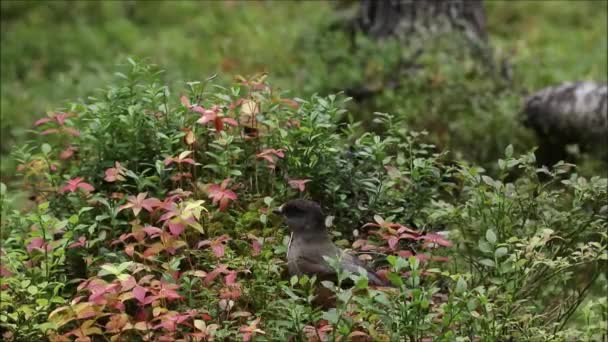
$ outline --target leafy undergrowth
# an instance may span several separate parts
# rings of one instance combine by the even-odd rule
[[[1,4],[1,50],[0,128],[3,142],[0,146],[2,181],[11,183],[14,165],[8,155],[10,147],[29,139],[28,128],[40,111],[51,110],[63,99],[87,98],[102,84],[109,82],[115,65],[129,55],[147,56],[167,69],[162,81],[173,86],[193,76],[219,73],[216,83],[228,86],[232,74],[252,74],[263,70],[271,72],[274,86],[296,90],[301,98],[315,93],[326,94],[351,88],[366,87],[379,93],[370,99],[350,103],[349,112],[368,124],[373,118],[373,111],[390,112],[416,130],[426,130],[435,145],[451,151],[456,160],[463,159],[482,165],[494,176],[495,161],[510,143],[519,154],[538,144],[532,132],[520,123],[521,103],[525,95],[544,87],[565,81],[582,80],[606,81],[608,4],[604,1],[485,1],[489,39],[495,55],[497,72],[502,69],[513,76],[511,84],[499,82],[466,53],[463,41],[448,36],[437,44],[426,42],[422,54],[414,47],[391,41],[373,42],[357,34],[354,46],[349,34],[336,27],[345,14],[330,2],[308,1],[210,1],[202,2],[165,0],[116,2],[60,1],[47,2],[4,0]],[[603,174],[607,165],[584,152],[579,156],[579,173],[588,175]],[[359,1],[340,1],[353,6],[346,13],[356,13]],[[397,80],[400,86],[394,89],[389,85]],[[505,59],[512,68],[502,68]]]
[[[299,99],[274,90],[263,75],[246,79],[238,76],[230,88],[214,85],[212,79],[190,83],[177,95],[159,81],[157,68],[129,59],[130,68],[117,75],[117,81],[86,102],[74,103],[33,123],[39,139],[13,151],[24,190],[31,194],[30,207],[15,211],[12,193],[2,184],[2,249],[0,327],[5,341],[51,340],[56,341],[207,341],[211,340],[278,341],[468,341],[596,339],[605,336],[606,298],[587,300],[591,291],[606,290],[606,277],[600,270],[607,262],[606,179],[578,177],[573,165],[559,164],[552,170],[534,168],[534,154],[515,157],[510,146],[496,166],[500,176],[491,179],[478,167],[445,162],[445,154],[425,142],[425,133],[410,132],[390,114],[375,113],[379,133],[356,134],[358,123],[343,124],[345,99],[334,96]],[[328,214],[327,224],[338,245],[356,250],[362,260],[369,261],[393,288],[371,288],[364,276],[339,272],[336,282],[319,282],[313,277],[288,277],[285,265],[287,234],[272,210],[287,200],[300,197],[318,200]],[[320,307],[312,302],[321,287],[335,294],[335,305]]]

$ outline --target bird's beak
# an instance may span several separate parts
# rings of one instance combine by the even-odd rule
[[[273,210],[272,212],[277,215],[282,215],[282,213],[283,205],[282,205],[277,209]]]

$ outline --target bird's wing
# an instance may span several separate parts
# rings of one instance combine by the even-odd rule
[[[322,258],[318,257],[313,257],[305,255],[299,255],[294,263],[297,269],[298,273],[302,274],[317,275],[318,278],[322,280],[330,279],[335,277],[336,273]]]
[[[372,270],[359,259],[355,256],[351,254],[346,252],[342,252],[342,257],[341,266],[346,270],[352,273],[360,274],[360,268],[364,269],[367,273],[367,277],[371,285],[380,286],[386,286],[387,282],[378,277],[374,271]]]
[[[360,260],[351,254],[337,248],[333,243],[330,242],[325,244],[321,243],[306,249],[300,249],[294,253],[288,253],[288,265],[291,273],[301,275],[303,274],[316,275],[319,280],[335,280],[336,273],[333,267],[324,259],[323,255],[335,258],[340,258],[340,268],[351,273],[360,274],[360,268],[365,269],[370,285],[385,286],[388,284],[376,275],[374,271],[369,268]]]
[[[322,257],[301,255],[298,259],[297,265],[300,272],[307,274],[315,274],[322,280],[335,278],[336,272]],[[340,268],[351,273],[357,274],[361,274],[360,270],[363,269],[367,273],[367,277],[371,285],[380,286],[386,286],[387,282],[378,277],[375,272],[365,265],[361,260],[349,253],[341,251],[340,256]]]

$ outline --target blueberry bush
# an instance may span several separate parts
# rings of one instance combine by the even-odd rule
[[[0,330],[5,341],[233,341],[416,341],[605,340],[607,300],[598,294],[608,290],[605,268],[608,257],[607,178],[579,176],[575,165],[560,163],[549,169],[535,167],[533,152],[517,155],[509,145],[494,164],[495,175],[464,161],[455,162],[425,133],[406,129],[405,118],[387,113],[373,112],[374,131],[364,131],[348,110],[349,98],[339,94],[300,96],[275,88],[266,74],[235,78],[231,84],[219,84],[213,77],[187,82],[176,88],[164,83],[160,68],[129,57],[109,85],[84,100],[70,102],[32,123],[32,139],[11,151],[20,188],[1,184],[2,219]],[[371,264],[391,287],[370,287],[365,276],[340,272],[335,283],[307,276],[289,277],[285,261],[288,233],[272,210],[293,197],[317,200],[328,215],[326,222],[335,242]],[[319,288],[331,293],[336,302],[328,308],[313,302]],[[14,195],[18,190],[30,196],[25,202]]]

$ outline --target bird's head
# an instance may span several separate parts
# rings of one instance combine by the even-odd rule
[[[282,205],[276,210],[273,211],[274,213],[282,216],[289,229],[294,233],[321,232],[325,232],[325,217],[320,206],[316,203],[311,201],[298,199],[296,200],[291,200]]]

